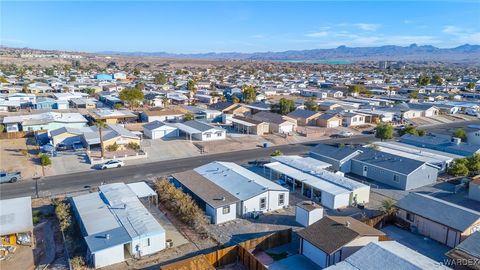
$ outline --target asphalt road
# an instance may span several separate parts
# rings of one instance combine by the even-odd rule
[[[309,151],[310,147],[320,143],[365,143],[376,139],[372,135],[362,135],[349,138],[330,139],[305,143],[275,146],[267,148],[261,148],[224,153],[215,154],[179,159],[133,165],[102,171],[91,171],[54,176],[42,178],[36,181],[30,180],[26,180],[15,183],[8,183],[0,185],[0,198],[5,199],[23,196],[44,197],[75,192],[85,190],[92,187],[96,187],[102,183],[127,182],[136,182],[187,170],[194,168],[213,161],[225,161],[241,163],[254,160],[268,158],[271,153],[275,150],[280,150],[282,153],[290,155],[295,154],[304,154]],[[440,133],[450,133],[457,128],[465,127],[470,124],[480,124],[480,121],[472,121],[468,122],[457,122],[440,125],[421,127],[429,132]]]
[[[350,138],[344,138],[330,139],[305,143],[284,145],[231,152],[185,158],[133,165],[129,165],[124,167],[104,170],[82,172],[41,178],[37,181],[29,180],[20,181],[16,183],[8,183],[0,185],[0,198],[5,199],[23,196],[37,197],[37,185],[38,187],[38,196],[41,197],[77,192],[101,185],[103,183],[126,182],[124,183],[135,182],[150,179],[161,176],[167,176],[173,173],[191,169],[213,161],[224,161],[242,163],[249,161],[268,158],[273,151],[279,150],[284,154],[290,155],[307,153],[311,147],[319,143],[365,143],[376,139],[371,135],[361,135]]]

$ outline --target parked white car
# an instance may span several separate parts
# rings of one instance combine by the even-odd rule
[[[122,167],[124,166],[124,162],[120,160],[110,160],[102,164],[101,169],[103,170],[111,168],[117,168]]]
[[[354,135],[352,132],[348,131],[343,131],[341,132],[337,134],[336,133],[337,137],[344,138],[348,138]]]
[[[480,113],[477,111],[473,109],[470,109],[470,108],[466,110],[465,113],[467,115],[476,116],[474,117],[479,117],[480,115]]]

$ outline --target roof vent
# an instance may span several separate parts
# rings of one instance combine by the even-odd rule
[[[110,238],[110,234],[106,234],[105,237],[108,241]]]
[[[350,227],[351,223],[348,221],[345,222],[345,227]]]

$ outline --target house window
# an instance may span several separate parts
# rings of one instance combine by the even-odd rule
[[[217,132],[216,135],[217,133],[217,137],[221,137],[222,136],[222,132]]]
[[[264,197],[265,198],[260,198],[260,210],[265,210],[266,208],[266,198]]]
[[[206,138],[211,138],[211,133],[206,133],[205,136],[206,134]]]
[[[279,194],[278,201],[278,205],[280,206],[284,205],[285,194]]]
[[[399,183],[399,176],[398,175],[394,175],[393,177],[393,181],[397,183]]]
[[[230,213],[230,206],[224,206],[222,209],[222,214],[225,214],[223,215],[228,214]]]
[[[407,220],[408,220],[412,222],[414,221],[414,215],[408,212],[407,212],[406,216]]]

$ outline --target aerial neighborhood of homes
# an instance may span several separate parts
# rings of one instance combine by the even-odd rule
[[[25,197],[0,200],[0,268],[8,267],[8,263],[44,262],[37,258],[18,259],[25,249],[46,245],[37,233],[37,226],[49,226],[53,216],[57,218],[52,228],[62,229],[66,261],[95,268],[112,267],[122,264],[121,269],[155,267],[162,269],[272,269],[276,270],[307,269],[480,269],[480,179],[476,175],[480,167],[480,125],[470,123],[460,130],[419,131],[424,128],[476,120],[480,117],[480,103],[470,82],[478,89],[476,78],[465,76],[448,84],[415,86],[419,74],[407,72],[386,78],[383,72],[357,73],[327,71],[286,73],[261,71],[251,75],[245,71],[199,70],[175,70],[124,72],[112,66],[99,73],[77,69],[28,71],[21,76],[1,72],[0,94],[1,140],[7,145],[25,145],[26,153],[22,155],[2,145],[2,154],[9,157],[9,167],[1,170],[2,183],[20,180],[10,172],[19,170],[27,182],[34,176],[29,174],[32,153],[39,154],[44,175],[124,167],[136,170],[135,164],[230,152],[290,144],[315,143],[302,154],[283,154],[275,148],[265,157],[252,156],[250,162],[195,158],[196,165],[145,179],[113,179],[109,176],[96,187],[86,186],[79,192],[54,199],[52,215],[42,214],[41,202]],[[382,124],[397,132],[395,138],[376,137]],[[15,160],[21,160],[20,166],[14,167]],[[41,160],[46,155],[52,163]],[[76,241],[79,246],[68,251]]]

